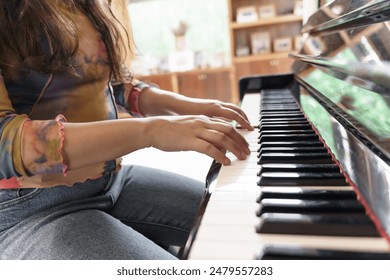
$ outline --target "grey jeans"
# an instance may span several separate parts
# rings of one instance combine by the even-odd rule
[[[73,187],[59,186],[53,188],[0,190],[0,259],[141,259],[176,259],[163,248],[171,245],[184,246],[193,225],[205,188],[201,182],[168,172],[137,166],[124,166],[118,173],[108,174],[96,180],[89,180],[84,183],[77,184]]]

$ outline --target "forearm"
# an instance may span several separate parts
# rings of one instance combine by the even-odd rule
[[[190,108],[194,103],[190,101],[193,99],[179,94],[153,87],[144,89],[140,94],[139,101],[139,107],[142,113],[146,116],[169,115],[184,115],[195,114],[193,115],[201,114],[201,112],[191,112]]]
[[[131,152],[148,146],[147,137],[143,137],[147,129],[148,119],[124,119],[120,120],[104,121],[88,123],[63,123],[63,133],[64,135],[63,146],[60,152],[67,169],[71,170],[117,158]],[[56,151],[46,152],[49,156],[43,156],[35,147],[40,146],[47,145],[47,143],[35,143],[33,148],[32,143],[27,137],[23,146],[23,163],[33,175],[39,168],[36,164],[41,163],[43,169],[42,157],[50,163],[50,156]],[[25,131],[24,135],[33,135],[35,131]],[[33,130],[27,126],[26,130]],[[40,141],[46,141],[41,137]]]

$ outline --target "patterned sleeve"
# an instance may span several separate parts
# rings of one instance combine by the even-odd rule
[[[63,117],[59,116],[55,120],[45,121],[31,121],[27,115],[20,115],[16,114],[8,95],[1,72],[0,73],[0,188],[6,180],[14,177],[27,176],[39,174],[66,172],[66,166],[63,162],[61,151],[64,139],[63,128]],[[22,160],[26,154],[30,160]]]
[[[130,83],[123,83],[117,84],[113,86],[113,90],[116,103],[120,106],[123,107],[130,113],[134,116],[144,116],[139,107],[139,99],[140,93],[146,88],[150,86],[142,81],[134,80]]]

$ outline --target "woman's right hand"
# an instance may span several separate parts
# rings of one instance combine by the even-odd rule
[[[231,163],[229,159],[226,155],[226,151],[230,151],[240,160],[245,159],[250,153],[247,142],[241,134],[229,123],[223,120],[204,116],[174,116],[170,117],[154,117],[148,118],[148,127],[146,130],[146,138],[150,146],[165,151],[189,151],[191,150],[206,154],[221,163],[227,165]]]

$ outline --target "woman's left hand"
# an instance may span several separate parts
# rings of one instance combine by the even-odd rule
[[[146,89],[140,94],[139,105],[141,112],[146,116],[178,115],[204,115],[211,118],[220,118],[230,122],[234,121],[244,129],[250,130],[254,129],[249,122],[248,118],[244,112],[237,106],[231,103],[223,102],[218,100],[210,99],[192,98],[176,93],[159,89],[155,87],[151,87]]]
[[[221,118],[227,121],[234,121],[238,123],[242,128],[249,130],[253,130],[253,126],[249,122],[248,118],[244,112],[240,108],[233,104],[216,100],[202,99],[197,99],[193,98],[185,108],[189,111],[185,114],[192,114],[205,115],[209,117]]]

